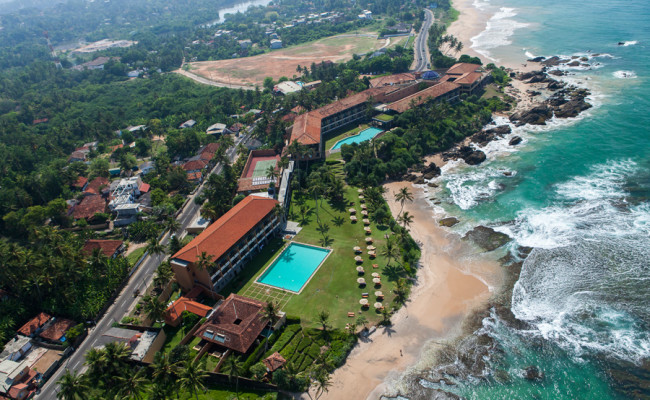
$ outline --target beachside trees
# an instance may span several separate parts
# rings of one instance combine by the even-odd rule
[[[142,302],[143,306],[142,307],[145,314],[150,320],[154,323],[160,320],[163,316],[165,312],[166,308],[165,303],[159,301],[157,297],[151,295],[147,295],[143,297]]]
[[[206,391],[204,381],[207,376],[207,372],[200,360],[192,361],[189,360],[184,363],[180,369],[179,380],[180,386],[188,391],[195,396],[197,400],[198,400],[198,390]],[[237,397],[238,395],[238,381],[237,383]]]
[[[271,331],[281,316],[278,315],[279,309],[278,304],[272,301],[268,301],[262,311],[262,319],[267,322],[270,331]],[[268,347],[268,339],[265,342],[265,353]]]
[[[412,202],[413,200],[413,196],[408,187],[404,186],[406,187],[399,188],[401,189],[396,193],[394,193],[395,200],[399,202],[401,207],[398,216],[402,213],[404,206],[406,202]]]
[[[57,398],[61,400],[83,400],[88,398],[89,390],[87,379],[84,375],[80,375],[75,371],[66,370],[64,374],[57,382],[59,386],[59,390],[57,393]]]
[[[148,254],[152,255],[156,255],[165,254],[166,250],[165,246],[160,243],[156,238],[151,238],[147,243],[145,250]]]
[[[232,381],[233,377],[235,378],[236,394],[237,398],[239,398],[239,392],[238,388],[239,378],[243,370],[243,365],[237,356],[231,355],[226,360],[224,364],[224,368],[228,373],[229,380]]]

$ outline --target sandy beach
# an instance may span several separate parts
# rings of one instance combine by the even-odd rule
[[[485,30],[488,21],[491,17],[490,13],[480,11],[473,4],[473,0],[453,0],[453,7],[460,12],[460,17],[447,28],[447,33],[454,36],[463,43],[463,49],[461,53],[480,58],[485,60],[485,56],[481,55],[471,48],[472,44],[471,38],[475,37]]]
[[[394,394],[394,383],[406,370],[426,366],[428,360],[422,358],[423,353],[434,341],[458,336],[464,318],[473,310],[488,300],[492,293],[491,289],[499,287],[502,278],[500,266],[493,262],[471,257],[473,249],[438,225],[431,208],[426,202],[424,190],[412,186],[408,181],[386,184],[386,198],[394,216],[400,211],[400,205],[394,201],[394,192],[407,185],[414,194],[414,201],[403,208],[415,217],[410,229],[412,237],[421,244],[422,255],[416,283],[406,304],[392,318],[393,326],[386,328],[380,327],[367,339],[361,340],[351,353],[345,364],[332,375],[332,386],[322,399],[378,399],[385,394]]]

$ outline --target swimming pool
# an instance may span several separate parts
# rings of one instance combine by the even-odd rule
[[[273,262],[258,279],[257,282],[263,284],[298,293],[319,267],[331,251],[330,250],[313,246],[292,242]]]
[[[331,150],[339,149],[342,145],[347,144],[349,145],[355,143],[360,143],[371,139],[378,135],[378,134],[383,132],[383,130],[373,127],[365,129],[357,134],[340,140],[333,146]]]

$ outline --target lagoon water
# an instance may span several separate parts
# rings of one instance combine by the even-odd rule
[[[647,0],[611,1],[548,0],[543,2],[528,0],[475,1],[477,7],[494,15],[485,31],[472,39],[474,50],[501,62],[524,63],[531,56],[602,54],[589,60],[591,67],[573,69],[569,81],[590,89],[593,108],[572,121],[554,121],[545,127],[521,127],[512,132],[525,138],[518,148],[507,146],[508,138],[487,145],[488,161],[475,168],[456,163],[444,167],[437,196],[443,199],[442,210],[464,222],[455,228],[460,235],[478,224],[488,225],[513,237],[516,245],[536,248],[526,260],[513,292],[511,309],[517,318],[528,323],[526,330],[509,327],[494,314],[483,321],[482,331],[495,339],[499,350],[487,361],[486,379],[457,379],[454,386],[443,389],[469,399],[606,399],[650,397],[650,195],[650,4]],[[524,369],[535,365],[546,375],[539,383],[524,379]],[[430,389],[442,386],[427,380],[426,371],[416,384]]]

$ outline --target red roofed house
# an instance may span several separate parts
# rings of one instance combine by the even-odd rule
[[[286,360],[279,352],[275,352],[270,356],[263,360],[263,364],[267,367],[267,371],[271,373],[281,368],[286,364]]]
[[[114,258],[122,252],[124,248],[123,241],[119,240],[105,240],[91,239],[86,241],[81,251],[81,253],[87,256],[92,255],[95,250],[98,249],[108,258]]]
[[[201,317],[205,317],[212,309],[211,307],[197,302],[190,298],[182,296],[172,303],[167,309],[165,313],[165,322],[169,325],[175,327],[179,325],[182,320],[181,316],[184,311],[188,311]]]
[[[240,353],[247,353],[250,348],[261,333],[267,324],[263,318],[261,312],[266,304],[263,302],[234,294],[231,294],[215,311],[204,325],[203,324],[194,335],[208,341]]]
[[[66,332],[77,324],[73,321],[68,319],[62,318],[54,318],[47,328],[40,333],[39,336],[44,339],[48,340],[52,342],[61,343],[65,341],[65,336]]]
[[[69,163],[76,162],[82,162],[86,161],[87,152],[76,150],[71,153],[72,154],[68,157],[68,161]]]
[[[52,317],[44,312],[42,312],[33,318],[24,325],[18,330],[18,333],[28,337],[32,337],[36,334],[40,333],[42,329]]]
[[[182,165],[183,169],[188,173],[196,172],[200,172],[202,170],[207,167],[208,163],[204,160],[200,159],[196,160],[192,160],[187,162]]]
[[[197,283],[208,290],[217,292],[225,286],[233,277],[241,271],[246,261],[262,248],[267,241],[274,235],[280,224],[280,219],[273,214],[274,207],[279,204],[277,200],[250,195],[236,205],[175,254],[171,257],[171,265],[178,283],[186,291],[190,291]],[[206,268],[198,268],[196,264],[198,259],[204,253],[210,257],[210,265]]]
[[[90,195],[83,198],[80,203],[75,206],[72,210],[72,215],[75,220],[84,219],[90,219],[98,213],[105,213],[107,208],[107,204],[105,199],[99,195]]]
[[[9,360],[4,360],[0,362],[0,398],[7,398],[11,399],[22,400],[30,397],[36,391],[35,383],[35,379],[38,374],[37,372],[29,368],[27,361],[18,362]]]
[[[473,94],[482,87],[486,81],[485,78],[490,75],[483,69],[481,65],[465,63],[457,63],[447,70],[446,75],[441,79],[444,81],[453,82],[460,85],[460,92],[464,94]]]
[[[86,177],[80,176],[79,176],[75,183],[72,186],[76,189],[81,191],[85,190],[86,186],[87,186],[88,180]]]
[[[107,193],[110,191],[110,182],[108,178],[102,177],[97,177],[90,181],[87,185],[84,191],[85,194],[95,195]]]
[[[218,143],[209,143],[201,149],[200,148],[199,154],[200,160],[207,161],[211,161],[214,157],[216,153],[220,146],[220,144]]]

